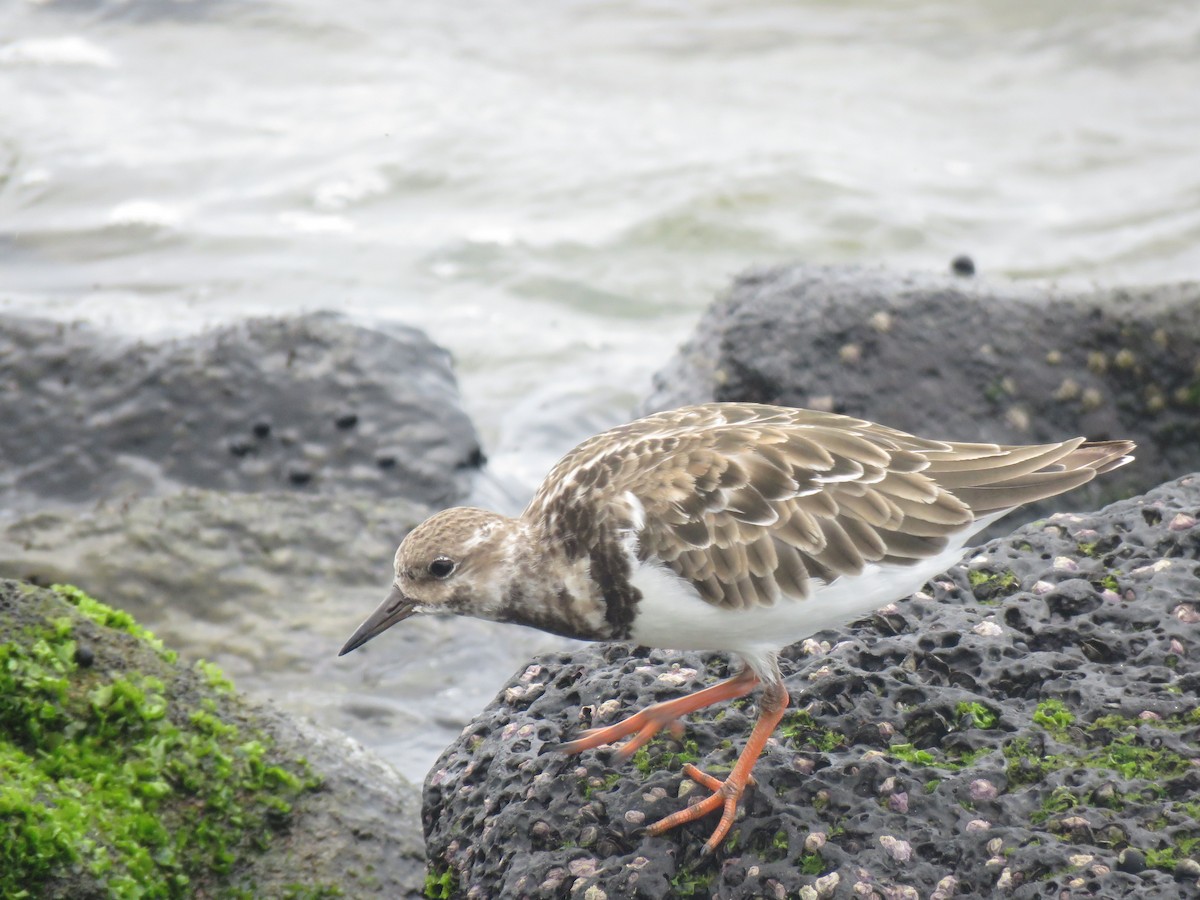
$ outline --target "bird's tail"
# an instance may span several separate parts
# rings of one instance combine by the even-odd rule
[[[1017,446],[1003,446],[980,444],[952,444],[947,454],[929,454],[931,463],[926,472],[970,507],[977,519],[1068,491],[1131,461],[1135,443],[1126,440],[1086,442],[1083,437],[1054,444]]]

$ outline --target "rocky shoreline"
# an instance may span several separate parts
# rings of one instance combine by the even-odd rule
[[[937,436],[1023,442],[1078,433],[1138,440],[1138,463],[1062,501],[1102,512],[1057,517],[988,545],[908,604],[792,647],[784,664],[796,702],[758,769],[759,783],[722,856],[704,861],[690,829],[648,840],[638,826],[683,804],[678,770],[684,761],[726,765],[749,730],[750,707],[737,704],[694,719],[683,742],[658,741],[628,767],[611,766],[603,751],[567,760],[548,749],[578,730],[581,707],[602,720],[723,676],[725,659],[609,646],[556,654],[523,667],[430,772],[423,797],[428,870],[422,873],[416,788],[337,732],[239,698],[248,719],[265,721],[285,755],[299,748],[321,776],[324,812],[308,814],[298,801],[285,855],[247,853],[241,885],[305,858],[307,884],[341,886],[351,896],[687,897],[976,895],[1189,896],[1198,891],[1197,638],[1198,477],[1200,433],[1200,286],[1077,292],[848,268],[793,267],[748,273],[710,309],[678,356],[662,369],[645,409],[720,398],[828,407]],[[456,734],[469,710],[413,714],[403,695],[359,697],[353,691],[402,683],[406,661],[438,659],[451,695],[456,658],[448,638],[476,624],[453,621],[397,635],[388,651],[336,669],[330,646],[379,599],[396,542],[431,510],[460,501],[485,455],[459,399],[448,355],[411,328],[379,333],[324,314],[243,323],[163,345],[129,343],[86,327],[0,316],[0,411],[10,424],[0,439],[0,576],[37,584],[70,583],[150,624],[167,642],[199,647],[266,694],[324,694],[325,726],[369,721],[377,733]],[[159,666],[134,645],[93,637],[108,648],[104,672]],[[13,628],[30,596],[51,604],[47,593],[5,582],[0,628]],[[354,882],[350,867],[380,880]]]

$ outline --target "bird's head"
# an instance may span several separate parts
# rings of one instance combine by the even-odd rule
[[[344,655],[375,637],[396,623],[416,614],[467,615],[485,618],[501,604],[501,579],[495,577],[511,567],[507,564],[514,559],[520,530],[516,521],[486,510],[462,507],[442,511],[416,527],[406,536],[395,554],[393,587],[386,599],[359,627],[338,653]]]

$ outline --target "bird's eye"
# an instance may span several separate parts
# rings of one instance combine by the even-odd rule
[[[428,568],[429,574],[435,578],[442,579],[446,578],[453,573],[455,566],[454,560],[444,557],[438,557],[429,564]]]

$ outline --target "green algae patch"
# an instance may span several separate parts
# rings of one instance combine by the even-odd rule
[[[1195,767],[1200,759],[1200,707],[1164,718],[1142,718],[1109,713],[1085,724],[1059,700],[1039,702],[1031,720],[1058,743],[1023,736],[1008,742],[1003,749],[1010,788],[1042,792],[1039,809],[1032,814],[1031,822],[1053,831],[1071,832],[1063,826],[1062,816],[1078,816],[1087,820],[1094,831],[1103,833],[1106,821],[1121,836],[1113,846],[1126,844],[1129,824],[1136,824],[1152,835],[1158,846],[1141,844],[1148,866],[1171,872],[1181,859],[1196,859],[1200,846],[1200,804],[1192,799]],[[1110,779],[1091,789],[1076,788],[1077,773],[1104,771]]]
[[[425,883],[424,896],[430,900],[449,900],[458,894],[458,882],[455,870],[451,866],[439,871],[435,869],[428,872]]]
[[[51,593],[6,581],[0,594],[0,895],[7,898],[96,896],[143,898],[201,896],[253,896],[254,888],[238,876],[243,859],[264,849],[288,829],[293,802],[319,785],[303,760],[281,758],[268,739],[240,716],[233,688],[215,666],[186,667],[127,614],[110,608],[75,588],[58,586]],[[304,885],[302,896],[334,896],[337,889]]]
[[[988,601],[1002,598],[1018,591],[1020,587],[1020,581],[1016,574],[1009,570],[995,573],[982,570],[970,570],[967,574],[969,583],[976,598],[982,601]]]
[[[94,599],[78,588],[72,585],[55,584],[50,587],[53,591],[99,625],[122,631],[138,638],[153,649],[166,661],[172,663],[177,661],[177,653],[165,648],[161,641],[150,632],[139,625],[132,616],[125,612],[114,609]]]
[[[821,727],[806,710],[796,710],[785,715],[778,732],[780,736],[798,748],[813,749],[824,753],[828,753],[846,745],[845,736],[832,730]]]
[[[1051,699],[1039,703],[1032,717],[1034,723],[1040,725],[1056,737],[1064,737],[1067,729],[1074,723],[1074,716],[1060,700]]]
[[[678,771],[687,763],[697,764],[700,760],[699,748],[695,740],[689,739],[683,741],[682,749],[677,751],[669,749],[673,745],[661,736],[657,736],[646,745],[638,749],[632,757],[632,762],[636,769],[645,776],[655,771],[664,770]]]
[[[981,702],[961,702],[956,705],[955,712],[960,719],[965,718],[971,727],[987,730],[995,727],[999,718],[997,713]]]

